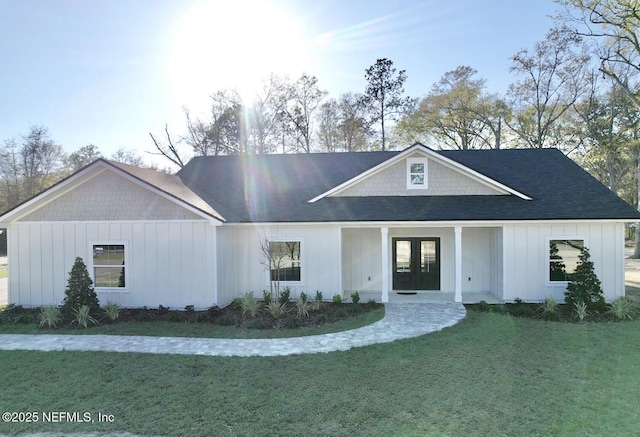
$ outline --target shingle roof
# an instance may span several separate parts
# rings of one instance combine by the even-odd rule
[[[177,175],[183,183],[229,222],[304,222],[327,221],[405,221],[602,219],[640,220],[640,214],[555,148],[501,150],[441,151],[436,152],[533,198],[527,201],[512,195],[490,196],[400,196],[378,197],[325,197],[311,204],[309,200],[393,157],[401,152],[361,152],[355,153],[194,157]]]
[[[223,220],[222,216],[214,209],[214,207],[206,202],[183,183],[178,176],[165,173],[150,169],[142,168],[110,160],[103,159],[101,160],[127,173],[133,177],[143,182],[151,185],[172,197],[181,201],[218,220]]]

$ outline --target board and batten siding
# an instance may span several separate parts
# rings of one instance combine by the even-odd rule
[[[549,272],[548,259],[549,252],[548,239],[573,237],[585,239],[585,245],[589,250],[595,271],[601,282],[606,301],[610,301],[624,295],[624,223],[576,224],[513,225],[505,224],[503,233],[504,269],[504,301],[511,302],[517,298],[527,301],[544,301],[548,296],[563,302],[566,289],[566,283],[553,284],[548,281]]]
[[[206,308],[217,301],[216,288],[216,228],[205,221],[145,221],[141,222],[16,222],[9,225],[8,240],[10,257],[9,302],[26,306],[57,305],[62,303],[69,273],[76,258],[81,256],[89,268],[91,264],[92,243],[124,242],[126,246],[126,289],[115,291],[103,291],[96,289],[101,305],[111,300],[125,307],[156,307],[160,305],[182,310],[187,304],[199,308]]]
[[[340,230],[338,226],[320,225],[299,226],[295,225],[265,226],[241,226],[226,225],[218,228],[217,239],[217,256],[219,264],[218,285],[219,305],[225,305],[249,292],[253,292],[255,297],[261,298],[263,290],[270,290],[269,273],[260,247],[263,240],[301,241],[301,282],[281,283],[281,289],[287,285],[291,290],[291,298],[297,298],[302,291],[314,297],[317,290],[321,291],[325,299],[329,299],[340,290]]]

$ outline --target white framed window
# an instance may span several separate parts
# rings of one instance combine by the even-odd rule
[[[102,242],[93,242],[91,245],[91,272],[94,285],[96,289],[107,289],[110,291],[125,291],[127,287],[128,277],[128,258],[127,243],[120,241],[106,241]]]
[[[269,258],[270,266],[269,277],[271,281],[278,281],[281,283],[290,283],[301,284],[303,276],[302,239],[278,239],[269,241]]]
[[[583,250],[586,246],[585,238],[573,236],[571,237],[547,237],[547,264],[548,268],[547,281],[553,284],[565,284],[571,281],[574,272],[580,260],[579,258]]]
[[[427,189],[428,172],[427,163],[428,162],[427,158],[407,158],[407,189]]]

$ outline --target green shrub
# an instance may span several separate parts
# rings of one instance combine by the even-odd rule
[[[263,290],[263,300],[265,305],[268,306],[272,301],[272,293],[265,290]]]
[[[97,295],[93,287],[93,282],[89,275],[85,264],[81,258],[77,257],[69,274],[68,283],[65,292],[66,296],[63,301],[62,312],[63,316],[68,317],[75,314],[74,310],[86,305],[93,313],[99,309],[99,303]]]
[[[588,313],[587,305],[582,301],[579,301],[574,303],[573,314],[578,321],[581,322],[587,317]]]
[[[335,316],[338,318],[346,318],[350,316],[349,308],[342,306],[335,311]]]
[[[316,324],[324,324],[327,322],[327,318],[325,314],[320,314],[316,319]]]
[[[71,323],[76,323],[80,327],[87,328],[89,323],[94,325],[98,324],[98,321],[90,315],[90,307],[86,305],[83,305],[78,308],[73,310],[74,315],[74,319]]]
[[[109,320],[114,321],[119,318],[120,307],[117,302],[109,301],[103,309],[106,315]]]
[[[255,318],[260,308],[261,304],[253,295],[253,291],[245,294],[240,300],[240,304],[241,310],[243,315],[249,314],[251,318]]]
[[[309,311],[311,307],[311,302],[308,301],[305,294],[301,292],[301,298],[296,301],[297,315],[298,318],[305,318],[309,316]]]
[[[600,281],[595,273],[593,263],[590,259],[590,253],[586,247],[582,249],[579,259],[580,259],[568,285],[565,294],[565,303],[569,304],[571,308],[575,307],[575,303],[581,301],[586,304],[587,309],[602,312],[606,311],[606,305]]]
[[[481,312],[491,312],[492,308],[490,304],[484,300],[481,300],[481,301],[474,305],[473,308],[474,309]]]
[[[323,297],[322,292],[318,291],[316,291],[315,299],[314,300],[312,306],[313,311],[318,311],[322,308],[323,304]]]
[[[358,292],[359,291],[355,291],[351,293],[351,299],[353,304],[358,304],[360,300],[360,296]]]
[[[540,307],[541,315],[542,318],[548,320],[559,320],[560,316],[559,307],[557,303],[552,297],[548,297],[545,301]]]
[[[292,316],[288,317],[284,320],[283,327],[287,329],[293,329],[298,328],[300,324],[299,323],[298,319],[295,317],[290,317]]]
[[[616,319],[621,320],[633,320],[637,314],[637,309],[635,305],[631,300],[626,297],[619,297],[610,304],[608,312],[613,315]]]
[[[289,287],[285,287],[280,293],[279,302],[285,305],[289,303],[291,299],[290,298],[290,294],[291,292]]]
[[[342,299],[341,295],[337,294],[335,294],[332,299],[333,304],[337,305],[341,305],[342,303]]]
[[[60,321],[61,318],[60,313],[60,309],[56,306],[51,305],[40,308],[40,320],[39,327],[55,328]]]
[[[285,315],[286,311],[286,306],[278,301],[272,300],[266,306],[268,312],[273,318],[277,319]]]

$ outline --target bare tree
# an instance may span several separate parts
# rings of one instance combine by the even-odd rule
[[[22,137],[23,141],[20,150],[20,166],[22,174],[23,186],[23,195],[27,198],[32,197],[54,183],[55,174],[62,170],[62,165],[64,157],[64,153],[61,146],[57,145],[50,140],[48,131],[45,127],[39,126],[32,126],[28,134]]]
[[[367,142],[370,135],[370,125],[367,120],[367,107],[364,95],[351,93],[344,93],[339,98],[338,102],[341,120],[338,127],[340,132],[344,150],[348,152],[367,149]]]
[[[178,144],[172,140],[167,124],[166,123],[164,131],[166,136],[166,143],[161,141],[156,140],[152,133],[149,134],[156,148],[157,152],[148,152],[155,155],[161,155],[180,168],[184,167],[185,163],[181,155]]]
[[[501,138],[500,126],[503,115],[503,107],[496,97],[485,92],[485,79],[475,79],[476,70],[467,66],[461,66],[448,72],[434,85],[429,93],[420,103],[416,110],[402,119],[396,127],[396,131],[400,136],[409,140],[423,142],[429,138],[434,138],[437,143],[455,149],[463,150],[486,147],[499,147]]]
[[[287,132],[290,132],[294,141],[296,152],[311,153],[313,131],[312,126],[314,119],[314,114],[327,93],[318,87],[318,79],[314,76],[303,74],[297,81],[285,90],[285,93],[280,96],[280,113],[283,119],[292,128]]]
[[[562,133],[556,133],[560,126],[561,119],[577,100],[582,92],[589,59],[581,38],[566,27],[555,27],[548,32],[544,41],[537,42],[532,50],[524,49],[513,56],[510,70],[523,78],[509,86],[508,94],[514,111],[514,117],[506,123],[527,147],[540,148],[547,146],[561,146],[564,139]]]
[[[141,167],[147,167],[145,163],[143,158],[134,151],[123,148],[118,148],[110,157],[111,160],[122,163],[134,166]]]
[[[335,99],[331,99],[321,104],[318,116],[318,128],[317,133],[321,150],[328,152],[335,152],[339,149],[340,133],[340,109],[338,104]]]

